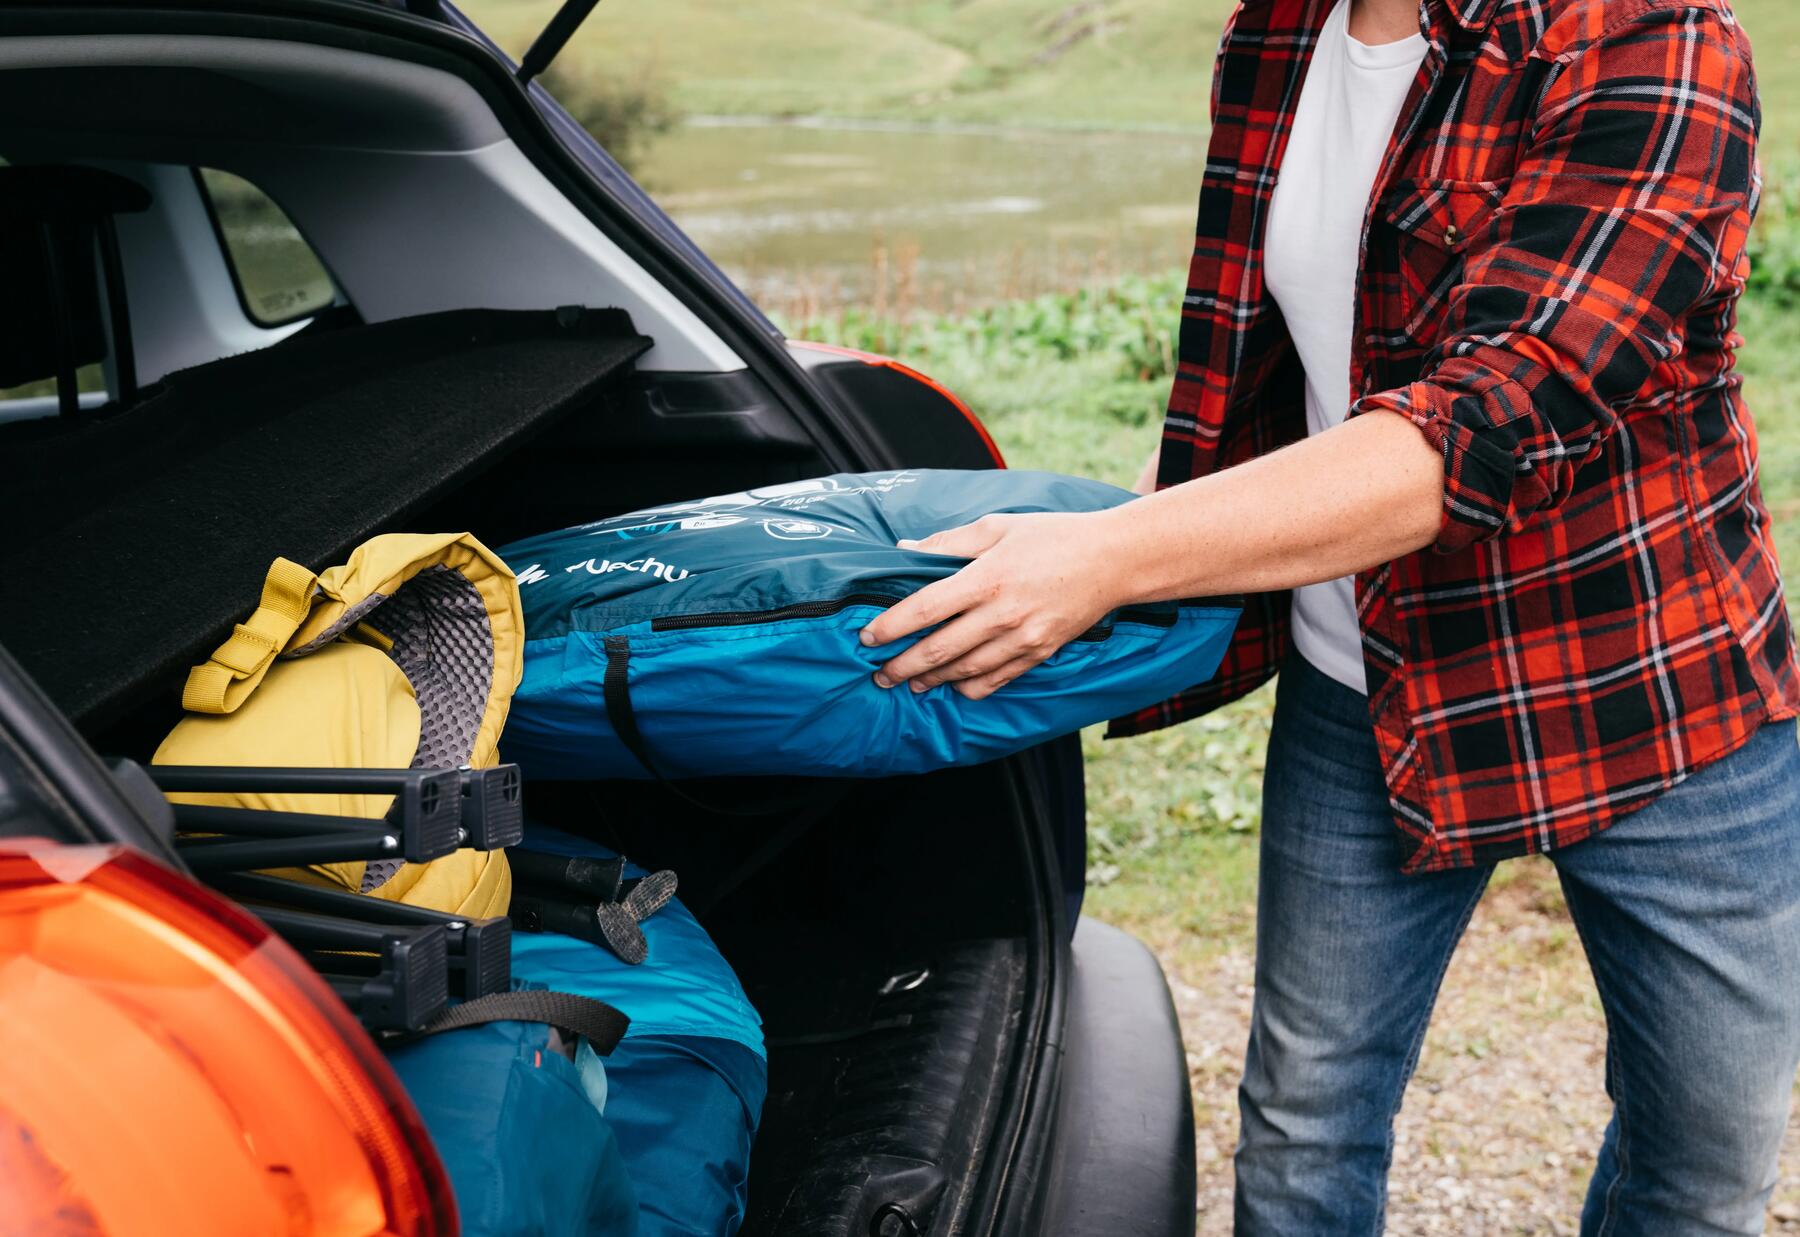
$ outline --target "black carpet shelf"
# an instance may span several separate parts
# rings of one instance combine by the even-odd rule
[[[618,310],[507,311],[464,310],[293,337],[273,347],[171,374],[135,406],[75,423],[10,425],[0,440],[0,517],[9,534],[0,552],[6,595],[0,607],[0,641],[84,729],[104,724],[175,681],[253,608],[270,561],[280,555],[318,570],[342,561],[352,548],[463,485],[564,414],[589,405],[651,345]]]

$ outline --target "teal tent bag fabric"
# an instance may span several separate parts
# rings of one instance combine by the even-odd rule
[[[706,931],[678,896],[641,923],[649,953],[643,963],[629,966],[602,947],[561,934],[514,932],[511,970],[516,983],[595,998],[617,1007],[631,1018],[625,1041],[649,1035],[710,1037],[737,1042],[759,1059],[766,1055],[760,1019],[735,974]],[[617,853],[599,844],[529,821],[521,845],[529,850],[562,855],[613,858]],[[627,860],[624,877],[635,880],[649,873]],[[606,1059],[610,1077],[615,1065],[611,1055]]]
[[[732,1237],[744,1219],[751,1148],[767,1089],[767,1065],[760,1020],[733,971],[700,924],[677,898],[642,922],[649,954],[641,965],[627,965],[600,946],[563,935],[519,933],[513,937],[513,973],[518,982],[601,999],[628,1013],[632,1021],[624,1039],[604,1061],[607,1084],[605,1115],[639,1202],[637,1237]],[[524,845],[540,852],[610,858],[615,853],[601,846],[533,823],[528,825]],[[625,877],[642,878],[646,870],[627,862]]]
[[[444,1162],[455,1195],[463,1237],[640,1237],[639,1206],[625,1158],[611,1125],[592,1100],[573,1063],[549,1047],[551,1028],[540,1024],[501,1022],[431,1036],[388,1052],[389,1060],[414,1102]]]
[[[985,701],[970,701],[953,691],[884,691],[872,683],[873,671],[912,641],[865,649],[857,634],[883,608],[958,569],[965,560],[899,549],[898,539],[919,539],[995,512],[1097,511],[1132,500],[1130,492],[1097,482],[1033,471],[907,471],[833,476],[649,509],[513,543],[499,552],[519,577],[527,630],[524,678],[513,700],[502,750],[531,776],[587,779],[776,774],[876,777],[978,763],[1158,702],[1215,674],[1240,611],[1237,600],[1149,604],[1117,612]]]
[[[745,1214],[752,1143],[767,1086],[766,1062],[738,1042],[713,1037],[645,1035],[625,1039],[606,1060],[610,1088],[607,1115],[639,1199],[638,1237],[733,1237]]]

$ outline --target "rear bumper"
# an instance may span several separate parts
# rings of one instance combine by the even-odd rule
[[[1184,1049],[1169,989],[1157,961],[1138,940],[1117,929],[1084,917],[1074,935],[1060,1088],[1038,1232],[1065,1237],[1190,1237],[1194,1230],[1196,1179],[1194,1128]]]

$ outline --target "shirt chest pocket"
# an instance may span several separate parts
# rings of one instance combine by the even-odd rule
[[[1425,349],[1433,345],[1442,333],[1443,316],[1454,288],[1461,282],[1466,251],[1481,239],[1506,192],[1506,181],[1455,181],[1413,180],[1396,183],[1383,202],[1382,216],[1395,243],[1390,253],[1389,287],[1394,294],[1394,318],[1414,343]]]

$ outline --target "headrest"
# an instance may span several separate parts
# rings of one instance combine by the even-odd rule
[[[53,223],[92,222],[106,216],[145,211],[152,201],[149,191],[132,179],[98,168],[70,165],[0,166],[0,225],[11,229],[22,223],[49,222]]]
[[[0,299],[0,387],[8,388],[54,378],[105,358],[107,347],[101,286],[96,265],[97,245],[116,253],[111,224],[114,215],[144,211],[151,204],[150,192],[128,178],[96,168],[54,165],[0,167],[0,270],[7,271],[7,295]]]

